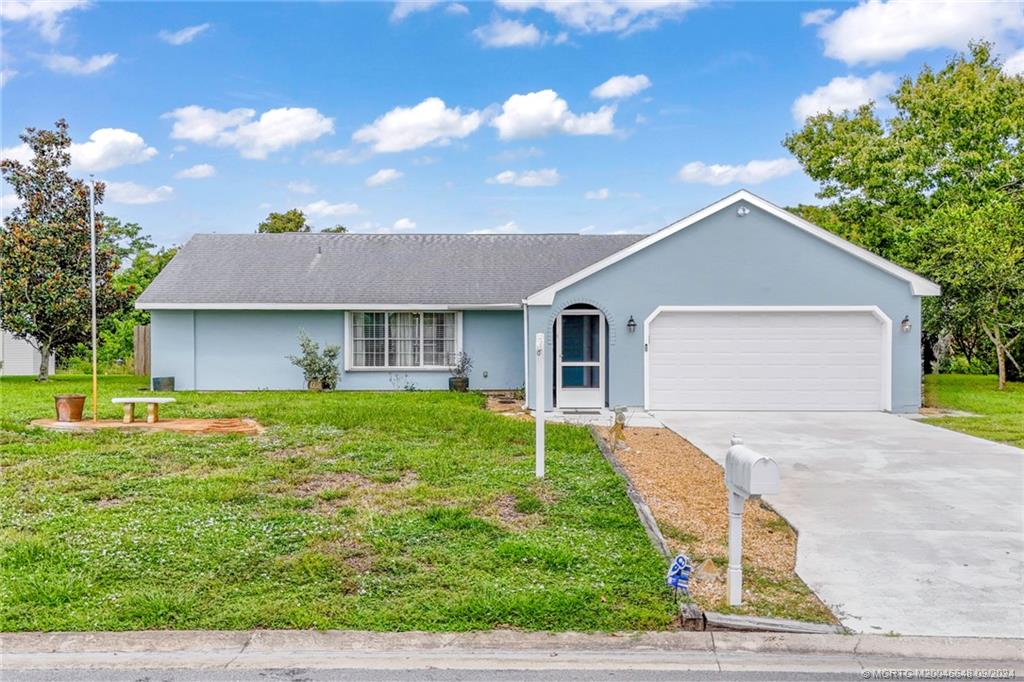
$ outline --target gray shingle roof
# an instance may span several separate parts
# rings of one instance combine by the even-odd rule
[[[138,299],[138,307],[198,304],[250,304],[477,305],[518,304],[525,297],[641,239],[642,235],[583,235],[561,234],[487,235],[444,234],[410,235],[315,234],[200,234],[193,236]]]

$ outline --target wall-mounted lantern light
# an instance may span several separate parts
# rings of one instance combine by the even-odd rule
[[[630,333],[636,332],[637,324],[631,315],[626,325],[629,332]]]
[[[911,331],[912,325],[909,319],[909,316],[905,316],[900,324],[900,328],[902,332],[907,333]]]

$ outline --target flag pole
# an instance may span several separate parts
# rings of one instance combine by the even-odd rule
[[[89,200],[90,248],[91,301],[91,333],[92,355],[92,416],[93,422],[98,421],[98,386],[97,363],[97,313],[96,290],[96,239],[94,206],[95,196],[94,192],[95,186],[94,176],[90,175]]]

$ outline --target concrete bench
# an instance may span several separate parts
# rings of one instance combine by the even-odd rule
[[[167,397],[121,397],[112,399],[112,404],[124,404],[124,410],[123,423],[129,424],[135,422],[134,405],[137,403],[143,403],[147,405],[147,423],[155,423],[159,420],[158,411],[160,404],[172,403],[176,402],[175,398]]]

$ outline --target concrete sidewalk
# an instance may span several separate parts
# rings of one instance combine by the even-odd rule
[[[610,634],[495,632],[453,633],[381,633],[350,631],[150,631],[142,632],[56,633],[20,633],[0,635],[4,674],[37,670],[102,670],[188,669],[255,670],[264,669],[453,670],[730,671],[794,671],[828,673],[861,673],[866,670],[902,668],[1024,670],[1024,641],[1007,639],[903,637],[872,635],[793,635],[772,633],[666,632]]]

